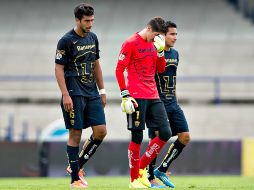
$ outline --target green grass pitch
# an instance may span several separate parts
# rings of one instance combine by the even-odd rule
[[[227,176],[172,176],[171,179],[175,186],[175,190],[254,190],[254,177]],[[69,184],[70,178],[66,177],[64,178],[0,178],[0,189],[3,190],[64,190],[69,189]],[[102,176],[100,177],[88,177],[87,180],[89,183],[89,187],[86,189],[93,190],[128,190],[129,178],[127,177],[112,177]]]

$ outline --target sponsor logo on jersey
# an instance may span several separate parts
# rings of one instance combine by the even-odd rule
[[[94,44],[92,45],[78,46],[77,45],[77,50],[80,51],[94,48],[96,46]]]
[[[141,53],[151,52],[155,52],[156,50],[154,47],[152,48],[138,48],[138,52]]]
[[[167,63],[176,63],[177,61],[177,59],[165,59]]]

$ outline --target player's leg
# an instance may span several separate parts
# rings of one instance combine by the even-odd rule
[[[137,108],[136,109],[134,113],[130,114],[126,114],[127,118],[127,128],[131,133],[131,140],[128,147],[128,157],[129,161],[130,173],[131,180],[129,186],[131,188],[146,188],[139,179],[139,174],[140,154],[140,149],[143,138],[143,131],[145,128],[145,119],[144,115],[146,106],[146,102],[145,100],[135,99],[138,103],[139,107]]]
[[[95,97],[97,98],[89,98],[85,100],[87,101],[84,113],[86,115],[85,118],[85,127],[89,127],[90,125],[92,126],[92,130],[93,132],[89,139],[86,140],[83,146],[79,156],[79,164],[80,168],[83,168],[84,164],[93,156],[97,149],[101,144],[107,132],[106,127],[106,123],[105,118],[104,109],[102,105],[100,97]]]
[[[85,187],[81,182],[78,174],[79,170],[79,156],[78,154],[79,150],[79,146],[81,138],[82,130],[83,117],[82,110],[82,104],[83,106],[82,99],[79,97],[72,97],[73,105],[73,109],[71,112],[67,112],[64,110],[62,102],[61,103],[62,110],[66,128],[69,129],[69,136],[67,144],[67,151],[69,166],[69,172],[71,176],[71,187],[78,187],[83,188]]]
[[[178,135],[178,137],[174,143],[170,146],[167,154],[163,160],[163,161],[159,167],[158,170],[165,173],[168,169],[170,165],[181,153],[184,147],[188,144],[190,140],[190,136],[187,122],[183,112],[179,106],[177,106],[177,108],[172,114],[169,120],[170,121],[170,125],[172,129],[173,133],[173,135]]]
[[[84,168],[83,167],[88,160],[93,156],[97,149],[101,144],[103,140],[106,135],[106,126],[104,125],[98,125],[96,126],[92,126],[93,133],[90,137],[90,138],[86,140],[79,155],[80,159],[79,160],[79,164],[80,168]]]
[[[159,167],[154,171],[155,176],[159,178],[162,182],[168,186],[171,186],[171,183],[169,183],[169,179],[166,173],[168,169],[171,164],[181,153],[184,147],[186,146],[190,139],[189,131],[187,122],[183,112],[179,106],[177,106],[177,108],[169,115],[168,116],[173,135],[173,136],[178,135],[178,137],[176,141],[169,147],[168,153],[167,153]]]
[[[155,157],[152,161],[147,167],[148,175],[148,179],[150,182],[154,180],[155,179],[153,171],[154,171],[156,164],[157,157]],[[158,136],[158,130],[155,128],[148,128],[148,136],[150,140],[150,141],[156,137],[157,136]],[[157,135],[156,134],[157,132]]]
[[[79,145],[81,137],[82,130],[78,130],[74,129],[70,128],[72,129],[69,129],[69,138],[67,144],[67,151],[69,166],[70,166],[71,184],[75,182],[80,180],[78,173],[80,168],[79,167],[79,154],[78,156],[79,150]]]
[[[153,139],[151,141],[149,144],[147,149],[144,155],[142,156],[140,164],[140,168],[143,169],[154,159],[168,140],[171,136],[171,132],[168,121],[166,111],[163,104],[160,100],[150,100],[149,103],[149,110],[147,110],[146,121],[146,122],[150,124],[147,126],[152,126],[152,125],[158,128],[159,134],[159,136],[157,136]]]
[[[146,173],[147,174],[146,170],[145,169],[150,162],[155,158],[160,151],[171,136],[171,132],[168,121],[167,120],[167,116],[166,111],[162,102],[158,99],[159,100],[149,100],[149,106],[148,104],[149,110],[148,109],[146,113],[147,113],[146,118],[146,122],[152,123],[153,122],[157,127],[159,131],[159,136],[157,136],[149,143],[148,147],[145,152],[141,158],[140,165],[140,170],[145,170],[142,174]],[[147,177],[146,175],[146,180],[150,183],[147,178]]]
[[[154,170],[156,165],[157,155],[147,167],[148,176],[148,180],[150,181],[152,189],[153,188],[166,188],[166,186],[163,186],[159,184],[155,178],[154,174]],[[148,134],[150,141],[156,137],[157,135],[158,137],[158,129],[154,128],[148,128]]]
[[[129,161],[130,173],[131,181],[129,185],[130,188],[147,188],[142,182],[139,178],[139,173],[140,155],[140,149],[143,138],[143,130],[137,130],[133,129],[132,131],[131,129],[131,142],[129,143],[128,150],[128,157]],[[128,116],[131,117],[131,115]]]

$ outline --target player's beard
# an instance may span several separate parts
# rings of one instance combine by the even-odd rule
[[[85,28],[81,28],[82,32],[85,33],[89,33],[91,29],[90,27],[89,29],[87,28],[83,29]]]

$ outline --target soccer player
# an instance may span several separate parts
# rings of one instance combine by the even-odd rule
[[[106,93],[103,80],[102,72],[99,60],[99,43],[96,35],[90,31],[94,22],[94,10],[92,6],[88,4],[83,3],[75,7],[74,11],[76,26],[64,35],[59,41],[57,47],[55,59],[55,73],[58,84],[62,94],[61,105],[66,128],[69,130],[69,138],[67,144],[67,151],[69,166],[67,169],[71,176],[70,188],[86,188],[88,184],[87,183],[83,176],[83,166],[92,156],[100,145],[106,135],[106,129],[104,107],[106,104]],[[87,128],[91,126],[93,132],[88,140],[84,144],[83,148],[79,156],[79,145],[81,140],[82,130]]]
[[[158,186],[155,180],[155,176],[162,181],[165,185],[173,188],[174,184],[170,181],[166,173],[170,165],[179,155],[182,151],[185,146],[189,143],[190,139],[190,135],[187,122],[183,112],[179,105],[177,101],[176,92],[176,77],[177,69],[179,61],[179,56],[178,52],[173,48],[175,43],[177,39],[177,27],[175,23],[168,21],[167,20],[166,25],[167,31],[165,37],[166,44],[165,45],[164,51],[166,62],[166,70],[162,73],[157,73],[155,77],[157,86],[159,93],[161,99],[166,109],[168,118],[172,132],[172,135],[178,137],[174,143],[170,146],[167,154],[162,162],[158,168],[154,170],[156,161],[156,158],[151,162],[148,168],[148,178],[152,185],[153,186]],[[156,128],[149,128],[149,135],[150,139],[154,139],[158,134]]]
[[[131,142],[129,143],[128,152],[129,163],[131,180],[129,186],[131,188],[143,188],[152,187],[148,180],[146,167],[156,156],[171,136],[171,130],[168,123],[165,108],[159,97],[154,77],[156,72],[164,72],[166,63],[164,56],[165,37],[161,34],[165,33],[165,21],[160,17],[155,17],[150,20],[144,29],[130,36],[123,44],[120,52],[116,69],[116,77],[121,91],[122,103],[121,102],[122,111],[127,113],[127,127],[131,134]],[[152,123],[159,131],[159,136],[154,138],[149,144],[149,145],[143,156],[140,159],[140,148],[143,138],[143,131],[145,128],[145,124]],[[127,69],[128,84],[126,86],[124,72]]]

